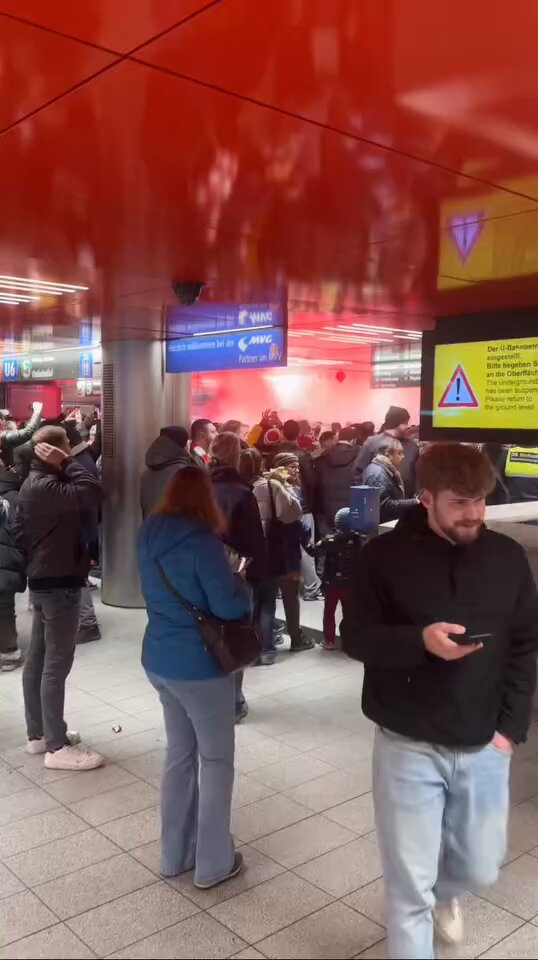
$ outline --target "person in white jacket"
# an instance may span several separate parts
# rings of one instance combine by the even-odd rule
[[[267,546],[267,575],[254,589],[254,616],[259,625],[263,640],[263,649],[259,662],[262,666],[274,663],[276,653],[275,640],[275,615],[279,569],[278,522],[286,524],[294,523],[301,519],[302,507],[292,487],[281,482],[275,476],[263,477],[264,464],[262,455],[256,447],[241,451],[240,474],[251,485],[257,501]]]

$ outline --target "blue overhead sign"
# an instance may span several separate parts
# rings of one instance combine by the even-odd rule
[[[240,331],[238,332],[185,337],[181,339],[168,341],[166,345],[166,370],[171,373],[242,369],[242,370],[286,365],[286,329],[280,325],[265,329]]]
[[[272,302],[249,304],[203,302],[191,305],[168,308],[166,316],[166,328],[168,337],[184,336],[189,334],[232,331],[239,331],[243,329],[264,326],[284,326],[286,322],[285,307],[281,302]]]

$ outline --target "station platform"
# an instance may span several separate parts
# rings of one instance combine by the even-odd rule
[[[247,867],[239,877],[209,892],[195,890],[189,875],[163,882],[158,869],[159,776],[164,740],[159,703],[139,664],[145,613],[101,606],[96,590],[96,607],[104,639],[79,648],[68,686],[66,715],[70,726],[107,757],[106,767],[89,773],[44,770],[42,758],[26,756],[20,670],[0,675],[0,958],[341,958],[386,956],[381,872],[372,807],[370,766],[373,728],[360,709],[362,667],[340,654],[316,650],[291,656],[284,646],[275,666],[249,669],[244,681],[251,713],[237,729],[236,774],[233,828]],[[469,892],[464,901],[468,939],[458,953],[445,951],[441,957],[538,957],[538,722],[533,723],[528,744],[518,749],[513,765],[513,804],[509,853],[497,886],[481,896]],[[304,603],[304,625],[321,628],[322,603]],[[30,616],[21,597],[19,625],[22,640],[29,635]]]

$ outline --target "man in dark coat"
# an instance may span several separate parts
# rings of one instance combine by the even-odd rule
[[[315,459],[314,464],[316,487],[316,498],[318,529],[322,537],[334,529],[334,522],[337,511],[349,506],[353,470],[357,452],[354,443],[355,434],[352,428],[345,427],[340,432],[338,442]]]
[[[22,554],[15,544],[10,527],[10,522],[15,512],[15,500],[12,496],[10,502],[6,499],[0,499],[0,670],[5,671],[11,670],[23,663],[23,657],[17,643],[17,637],[15,603],[15,594],[26,590],[26,578],[24,558]]]
[[[353,484],[363,484],[363,471],[379,452],[380,445],[389,437],[399,439],[402,445],[404,456],[400,470],[404,486],[405,497],[412,497],[416,492],[416,465],[419,454],[419,446],[414,440],[406,438],[406,432],[409,426],[410,414],[408,410],[392,405],[387,412],[384,423],[379,434],[370,436],[362,445],[356,459],[352,480]]]
[[[187,430],[180,426],[166,426],[160,430],[159,437],[153,441],[146,453],[145,461],[146,469],[142,475],[141,482],[140,501],[144,520],[160,500],[165,490],[176,471],[190,465],[196,465],[195,459],[188,452],[189,434]]]
[[[506,852],[511,757],[516,745],[526,740],[536,676],[538,637],[538,597],[527,559],[519,543],[484,526],[486,497],[496,482],[488,459],[469,445],[448,443],[431,445],[419,458],[417,474],[422,500],[392,531],[371,541],[360,553],[351,591],[351,612],[344,625],[344,643],[349,654],[364,663],[363,712],[376,726],[373,793],[379,846],[383,863],[389,957],[434,957],[434,924],[439,937],[455,946],[463,937],[463,920],[458,898],[463,891],[493,885]]]
[[[417,503],[416,498],[405,498],[403,481],[400,473],[400,469],[404,456],[402,445],[398,439],[386,435],[378,449],[378,453],[364,471],[362,479],[363,484],[378,489],[380,493],[380,524],[399,519],[407,514]]]

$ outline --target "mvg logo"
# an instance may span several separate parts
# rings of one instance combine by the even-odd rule
[[[243,352],[247,350],[249,346],[271,344],[272,342],[272,334],[261,334],[257,335],[254,335],[250,337],[242,337],[238,342],[239,349]]]

